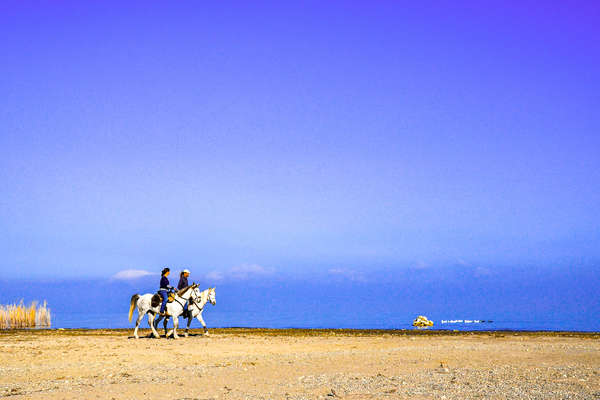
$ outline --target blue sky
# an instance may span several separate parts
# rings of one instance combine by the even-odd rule
[[[88,3],[7,1],[0,5],[0,184],[3,189],[0,204],[0,270],[5,277],[101,277],[127,270],[159,271],[164,265],[190,268],[208,276],[263,274],[310,274],[322,272],[359,277],[372,271],[464,265],[483,270],[524,265],[566,269],[595,265],[600,258],[600,33],[597,23],[600,7],[593,2],[558,4],[552,2],[440,3],[430,8],[384,1],[360,5],[355,2],[304,3],[234,2],[160,4],[105,2]]]

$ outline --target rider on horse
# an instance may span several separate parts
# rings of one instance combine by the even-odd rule
[[[180,290],[189,286],[188,279],[190,272],[188,269],[184,269],[180,274],[180,276],[179,281],[177,286],[178,290]]]
[[[165,310],[168,299],[168,292],[174,289],[169,283],[168,277],[170,270],[167,266],[162,270],[161,274],[160,287],[159,292],[162,297],[162,302],[160,310],[160,315],[166,316]]]
[[[184,269],[180,274],[180,276],[179,281],[177,286],[178,290],[180,290],[189,286],[188,279],[190,272],[188,269]],[[187,308],[190,303],[191,299],[185,306],[183,315],[184,317],[186,316],[188,312],[188,308]]]

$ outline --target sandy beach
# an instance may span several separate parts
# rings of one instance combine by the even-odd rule
[[[0,396],[15,399],[315,399],[458,399],[469,398],[502,399],[600,399],[600,334],[494,332],[490,333],[437,333],[433,331],[380,331],[216,329],[207,337],[196,331],[189,337],[176,340],[142,338],[137,340],[131,338],[132,330],[76,330],[0,331]]]

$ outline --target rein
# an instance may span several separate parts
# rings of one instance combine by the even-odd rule
[[[190,298],[190,302],[194,305],[199,309],[201,310],[204,307],[200,307],[200,305],[196,302],[198,301],[196,301],[199,297],[201,302],[202,301],[201,297],[203,296],[201,295],[195,299]],[[208,299],[207,300],[208,302]]]
[[[175,295],[173,299],[175,301],[179,304],[180,304],[183,310],[185,310],[185,303],[182,304],[178,299],[179,298],[181,298],[187,302],[191,300],[193,304],[194,303],[195,305],[195,301],[196,300],[192,299],[191,294],[189,299],[184,299],[177,293],[175,293]],[[193,292],[192,293],[193,295]]]
[[[181,305],[182,309],[186,308],[185,307],[184,304],[181,303],[178,299],[179,295],[176,296],[172,299],[177,302],[177,303]]]
[[[202,291],[200,295],[195,299],[190,298],[190,300],[189,300],[191,304],[196,306],[201,313],[205,305],[209,302],[209,293],[206,294],[206,300],[204,305],[202,306],[201,307],[199,303],[198,305],[197,299],[199,299],[200,302],[204,300],[202,300],[202,294],[206,291]]]
[[[195,299],[190,296],[190,298],[185,301],[188,302],[189,302],[197,307],[197,308],[201,310],[203,308],[197,303],[197,299],[200,298],[201,301],[201,296],[195,298]],[[185,310],[185,304],[182,304],[177,298],[177,297],[181,297],[177,294],[175,298],[174,296],[174,301],[178,301],[176,302],[181,305],[183,310]]]

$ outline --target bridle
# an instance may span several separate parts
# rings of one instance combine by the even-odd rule
[[[199,304],[197,303],[197,299],[201,298],[201,293],[199,297],[198,295],[195,299],[192,299],[190,296],[190,302],[198,308],[200,309],[201,308]],[[208,297],[207,300],[208,302]]]
[[[199,308],[200,308],[198,304],[197,303],[197,299],[202,296],[197,296],[196,298],[192,298],[192,297],[191,295],[189,300],[191,304],[195,305]],[[195,290],[194,288],[193,290]]]

